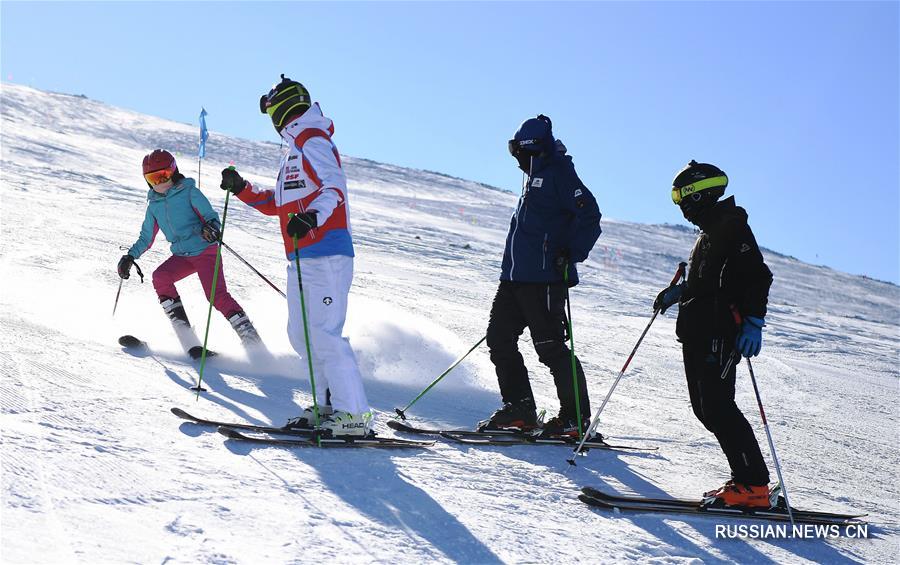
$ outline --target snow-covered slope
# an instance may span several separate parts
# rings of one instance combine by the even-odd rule
[[[126,280],[115,317],[110,316],[117,288],[116,261],[136,237],[144,211],[146,187],[140,175],[141,156],[158,145],[179,153],[181,170],[196,179],[197,128],[127,111],[84,98],[2,85],[2,157],[0,339],[2,362],[2,561],[7,562],[445,562],[770,561],[893,562],[898,554],[900,488],[898,484],[898,333],[900,290],[894,285],[832,271],[767,251],[775,277],[764,350],[755,365],[772,430],[795,506],[870,513],[873,539],[814,541],[716,540],[714,519],[597,513],[575,499],[582,484],[645,494],[690,497],[725,480],[728,468],[713,437],[695,420],[688,402],[672,314],[658,319],[602,418],[601,430],[617,440],[660,446],[656,454],[591,453],[572,468],[564,447],[471,448],[439,442],[420,452],[259,448],[227,441],[210,430],[179,422],[168,410],[174,405],[211,417],[280,424],[310,399],[302,363],[287,344],[285,301],[230,255],[224,255],[230,289],[254,320],[273,357],[248,359],[223,318],[213,314],[210,346],[223,353],[206,367],[209,392],[194,400],[195,365],[185,359],[147,281]],[[361,363],[380,434],[394,407],[404,406],[455,358],[483,336],[515,195],[472,182],[346,156],[357,258],[348,334]],[[604,231],[572,296],[577,351],[584,362],[594,403],[599,403],[647,321],[653,297],[688,251],[695,235],[686,228],[604,220]],[[491,366],[482,348],[409,411],[418,421],[469,427],[500,403]],[[217,173],[231,162],[251,181],[271,187],[280,147],[212,134],[200,185],[218,210],[225,204]],[[274,221],[234,200],[228,211],[226,241],[282,288],[285,263]],[[553,383],[524,338],[522,345],[540,407],[556,409]],[[739,370],[738,399],[769,456],[745,367]],[[179,285],[194,324],[202,328],[207,306],[195,277]],[[152,341],[154,355],[133,357],[115,344],[124,332]],[[147,275],[169,254],[163,238],[141,261]],[[601,208],[605,187],[594,186]],[[511,189],[519,181],[511,166]]]

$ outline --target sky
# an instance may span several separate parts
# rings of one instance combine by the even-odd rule
[[[214,2],[4,2],[0,2],[0,71],[3,81],[85,96],[118,106],[187,123],[197,123],[200,107],[206,107],[210,131],[249,139],[279,141],[267,117],[259,113],[258,100],[283,74],[304,84],[336,125],[335,142],[343,154],[447,174],[517,191],[522,178],[505,145],[522,121],[541,113],[552,117],[555,135],[566,143],[582,181],[594,192],[605,217],[647,223],[687,224],[670,198],[672,177],[691,159],[716,164],[730,176],[729,191],[746,210],[760,245],[811,262],[900,284],[900,3],[896,2]]]

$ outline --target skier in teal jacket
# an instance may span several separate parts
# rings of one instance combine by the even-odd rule
[[[175,285],[177,281],[196,273],[209,300],[211,292],[221,226],[218,216],[203,193],[197,188],[193,179],[186,178],[179,172],[174,158],[168,151],[157,149],[143,159],[143,170],[145,179],[150,187],[148,194],[148,205],[139,238],[119,261],[118,272],[123,279],[129,278],[131,265],[153,245],[157,233],[161,230],[170,244],[172,255],[153,272],[152,281],[162,306],[183,342],[190,324]],[[220,263],[213,304],[228,320],[245,345],[259,344],[259,336],[243,309],[228,292],[224,275],[224,265]]]

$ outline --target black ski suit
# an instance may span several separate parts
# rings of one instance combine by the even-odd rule
[[[560,418],[577,422],[570,349],[566,345],[567,318],[565,312],[566,287],[562,273],[555,265],[555,259],[566,250],[569,255],[569,286],[578,283],[574,263],[584,261],[601,233],[600,224],[601,214],[594,197],[578,177],[569,156],[556,154],[533,161],[533,169],[526,179],[516,212],[512,218],[503,258],[501,280],[492,305],[486,339],[495,368],[503,403],[515,403],[522,400],[534,400],[527,370],[517,344],[525,328],[529,328],[533,344],[540,361],[551,370],[561,407]],[[579,406],[583,420],[590,418],[590,407],[584,373],[580,362],[576,358],[576,372],[579,385]]]
[[[683,346],[684,365],[693,411],[708,430],[714,433],[730,464],[733,479],[737,482],[753,485],[766,485],[769,481],[769,473],[751,426],[735,403],[735,367],[740,360],[740,354],[735,351],[736,360],[722,379],[722,372],[734,349],[738,329],[732,307],[743,316],[765,318],[768,293],[772,277],[748,224],[746,211],[735,204],[732,196],[712,206],[699,222],[701,232],[692,250],[686,284],[679,305],[676,333]]]

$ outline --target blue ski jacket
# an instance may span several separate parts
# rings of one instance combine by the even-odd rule
[[[527,175],[517,207],[511,219],[501,266],[500,281],[552,283],[563,281],[563,274],[555,268],[556,258],[565,250],[569,255],[569,285],[574,286],[578,281],[575,263],[585,261],[601,233],[600,221],[601,215],[595,198],[577,176],[571,156],[556,152],[548,156],[535,157],[531,163],[531,173]]]
[[[137,259],[152,246],[158,231],[162,231],[169,242],[172,254],[183,256],[195,256],[200,254],[211,244],[201,237],[201,230],[204,223],[211,220],[219,228],[219,216],[212,208],[208,200],[196,186],[192,178],[184,178],[164,194],[158,193],[151,188],[148,192],[148,204],[139,237],[127,253]]]

